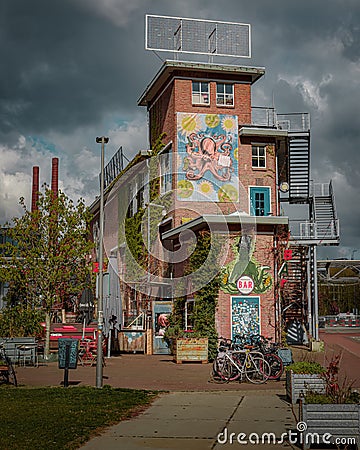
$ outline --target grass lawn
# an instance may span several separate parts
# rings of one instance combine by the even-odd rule
[[[110,388],[106,386],[102,389],[98,389],[91,387],[78,387],[30,388],[2,386],[0,390],[0,450],[11,450],[20,449],[25,450],[76,449],[104,428],[121,420],[130,417],[143,407],[148,405],[157,394],[154,392],[139,390]]]

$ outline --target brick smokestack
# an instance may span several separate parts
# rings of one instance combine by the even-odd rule
[[[53,158],[52,159],[52,173],[51,188],[56,198],[58,194],[58,180],[59,168],[58,170],[59,159],[55,157]]]
[[[37,204],[39,195],[39,167],[34,165],[33,169],[32,186],[32,195],[31,212],[35,212],[38,208]]]

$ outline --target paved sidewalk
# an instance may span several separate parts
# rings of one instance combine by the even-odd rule
[[[214,450],[239,448],[264,449],[273,449],[292,448],[289,443],[280,444],[281,435],[290,429],[294,430],[297,426],[289,404],[283,400],[283,390],[268,390],[266,391],[215,392],[174,392],[160,396],[149,409],[134,419],[122,422],[108,429],[100,436],[89,441],[82,449],[87,450],[120,450],[161,449]],[[250,442],[239,444],[236,440],[236,436],[240,433],[245,433],[240,436],[241,440],[256,439],[257,434],[261,440],[262,433],[275,433],[269,444],[267,436],[263,444],[255,445]],[[235,433],[234,442],[230,442],[231,433]],[[271,441],[276,437],[276,444]]]
[[[124,354],[106,359],[106,365],[103,369],[103,384],[113,387],[167,391],[210,391],[268,389],[278,389],[284,386],[284,382],[269,381],[262,386],[236,382],[225,384],[217,384],[210,381],[211,364],[191,363],[178,364],[174,363],[171,356],[161,355]],[[42,364],[38,367],[15,367],[19,384],[31,386],[58,386],[63,382],[64,371],[59,369],[57,362]],[[78,369],[69,371],[69,384],[95,386],[96,382],[96,367],[83,367],[78,365]]]
[[[114,387],[168,391],[160,396],[149,409],[137,417],[120,423],[104,431],[102,435],[91,440],[82,448],[86,450],[114,450],[167,449],[212,450],[244,448],[270,450],[300,447],[289,443],[280,444],[278,440],[283,433],[296,429],[296,420],[290,406],[285,400],[285,386],[284,379],[280,382],[270,381],[262,385],[253,385],[249,383],[241,383],[217,384],[209,382],[211,364],[175,364],[169,355],[141,355],[125,354],[108,359],[103,372],[103,383]],[[310,353],[304,348],[293,348],[294,359],[316,360],[326,365],[332,355],[342,352],[342,369],[354,382],[354,387],[360,387],[360,351],[359,332],[352,330],[346,334],[337,332],[328,333],[322,330],[321,337],[325,341],[326,353]],[[48,363],[37,368],[31,367],[16,367],[19,384],[33,386],[59,386],[63,379],[63,371],[58,369],[57,363]],[[80,367],[69,372],[70,384],[95,386],[96,374],[95,367]],[[240,436],[241,440],[248,439],[250,433],[266,433],[276,433],[276,444],[239,444],[236,440],[238,433],[246,433]],[[231,433],[235,433],[234,442],[230,443]],[[299,406],[295,406],[294,411],[297,416]],[[216,441],[219,434],[220,442]]]

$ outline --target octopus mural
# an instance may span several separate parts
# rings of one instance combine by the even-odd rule
[[[190,201],[209,201],[222,202],[239,200],[239,189],[237,176],[238,172],[238,125],[236,116],[209,114],[178,113],[177,126],[178,130],[177,137],[177,151],[178,155],[177,164],[177,196],[179,200]]]
[[[189,180],[198,180],[202,178],[207,171],[213,174],[216,179],[223,182],[231,180],[231,172],[233,171],[230,153],[232,149],[231,141],[233,137],[224,135],[208,137],[201,133],[191,133],[189,137],[189,144],[186,145],[186,151],[188,155],[187,159],[185,159],[186,177]]]

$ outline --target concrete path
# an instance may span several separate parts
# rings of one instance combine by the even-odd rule
[[[296,429],[296,421],[292,413],[291,408],[283,399],[283,390],[269,391],[209,392],[174,392],[160,396],[146,411],[134,419],[122,422],[106,430],[102,435],[91,440],[82,448],[86,450],[113,449],[135,450],[146,449],[168,449],[207,450],[232,449],[241,447],[255,449],[273,449],[292,448],[289,443],[270,443],[265,438],[265,444],[255,445],[250,442],[239,444],[236,440],[236,436],[241,432],[240,439],[244,441],[248,440],[251,433],[256,433],[252,438],[256,440],[257,434],[261,440],[262,433],[274,433],[276,437],[276,442],[281,438],[282,433],[287,434],[288,429]],[[234,442],[231,443],[231,433],[235,433]]]

